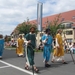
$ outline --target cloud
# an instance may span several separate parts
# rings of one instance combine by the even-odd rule
[[[75,9],[75,0],[68,0],[70,1],[66,0],[0,0],[0,24],[1,28],[0,26],[0,32],[3,32],[4,35],[10,35],[11,33],[17,25],[21,23],[27,19],[27,17],[31,20],[38,18],[37,17],[37,2],[40,1],[43,3],[43,17],[46,16],[58,13],[63,12],[70,10]]]
[[[56,14],[59,13],[71,10],[74,10],[75,8],[75,0],[68,0],[70,1],[66,0],[45,0],[47,1],[43,4],[44,6],[43,12],[45,16],[48,15]]]
[[[37,8],[36,10],[37,1],[35,0],[0,0],[0,24],[1,28],[0,26],[0,32],[3,32],[4,35],[8,34],[9,36],[11,33],[18,24],[23,22],[23,21],[27,19],[27,17],[30,19],[36,18],[36,14],[37,10],[36,12]]]

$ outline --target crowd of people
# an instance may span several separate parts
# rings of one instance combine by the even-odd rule
[[[67,63],[64,59],[64,53],[65,55],[63,45],[63,40],[61,36],[62,30],[60,29],[58,30],[56,36],[54,40],[53,37],[51,35],[50,29],[46,29],[45,32],[46,33],[42,36],[41,41],[41,45],[40,45],[43,52],[43,57],[44,61],[43,62],[45,63],[45,67],[47,67],[47,68],[51,66],[49,63],[51,56],[50,58],[51,54],[51,53],[53,49],[53,55],[51,60],[53,64],[55,61],[62,61],[62,64],[67,64]],[[34,60],[34,50],[36,47],[36,38],[35,31],[35,27],[31,27],[30,30],[30,31],[27,35],[26,33],[24,40],[23,38],[21,34],[20,34],[18,39],[17,40],[16,48],[17,46],[16,50],[16,54],[20,57],[24,55],[24,46],[25,48],[25,56],[26,60],[25,69],[28,70],[29,70],[29,67],[32,66],[33,66],[34,71],[38,73],[39,71],[39,70],[36,66]],[[0,35],[0,59],[2,59],[3,50],[4,46],[4,40],[2,35]],[[65,44],[65,49],[68,49],[69,50],[70,48],[71,51],[75,49],[75,42],[71,47],[71,43],[70,42],[69,49]]]
[[[71,52],[75,54],[75,41],[74,43],[70,42],[71,43],[66,43],[64,47],[65,52],[68,53],[71,51]]]

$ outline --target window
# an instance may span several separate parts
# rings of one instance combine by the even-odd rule
[[[66,35],[72,35],[73,33],[71,30],[70,31],[66,31]]]
[[[71,23],[67,24],[66,23],[65,28],[71,28]]]
[[[72,43],[73,40],[71,39],[67,39],[65,40],[69,43]]]
[[[75,19],[75,16],[73,16],[72,19]]]
[[[62,17],[61,22],[64,21],[64,17],[63,19]]]

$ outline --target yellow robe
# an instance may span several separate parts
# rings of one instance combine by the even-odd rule
[[[63,46],[63,42],[62,38],[60,34],[57,34],[56,37],[58,46],[60,47],[58,49],[56,44],[56,48],[54,50],[53,55],[59,57],[64,56],[64,51]]]
[[[23,52],[24,47],[23,49],[24,40],[19,38],[17,41],[17,46],[16,53],[19,55],[23,55],[23,54],[24,50]]]

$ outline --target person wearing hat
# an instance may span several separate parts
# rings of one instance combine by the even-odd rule
[[[64,64],[67,64],[64,59],[64,52],[63,45],[63,41],[61,36],[62,30],[60,29],[58,29],[57,32],[55,39],[56,45],[55,44],[56,48],[54,49],[52,61],[54,63],[55,60],[60,61],[58,60],[62,60],[63,65]]]
[[[23,56],[23,52],[25,51],[23,51],[24,47],[23,49],[24,41],[21,34],[19,34],[19,38],[17,40],[17,47],[16,52],[19,57],[22,56]]]
[[[43,55],[45,64],[45,67],[50,67],[52,65],[49,64],[50,56],[52,48],[52,43],[53,39],[51,35],[50,34],[50,29],[46,29],[45,33],[47,33],[42,36],[42,41],[44,45],[43,51]]]
[[[25,69],[28,70],[29,70],[29,67],[32,66],[33,66],[34,71],[37,72],[40,70],[36,68],[38,67],[35,66],[34,59],[34,50],[36,46],[36,38],[35,31],[35,27],[32,26],[30,29],[30,31],[27,35],[26,33],[25,39],[26,37],[26,41],[24,42],[28,43],[25,45],[27,45],[27,49],[25,49],[26,51],[26,60]]]
[[[4,42],[3,35],[0,34],[0,59],[2,59],[2,56],[4,48]]]

